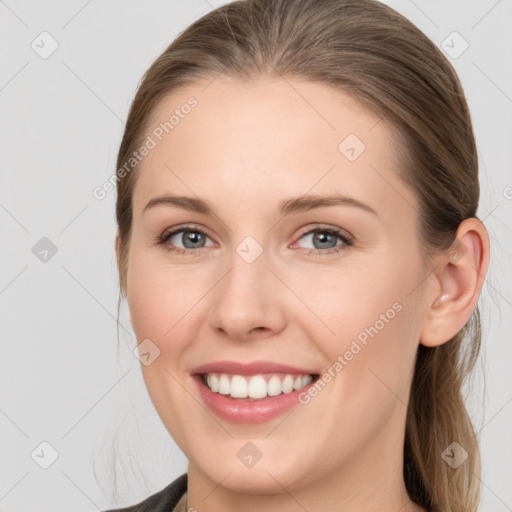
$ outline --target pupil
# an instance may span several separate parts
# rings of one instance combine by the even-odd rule
[[[189,241],[193,244],[195,244],[201,241],[201,239],[202,235],[199,233],[191,231],[185,233],[185,241]],[[195,238],[196,240],[193,239]]]
[[[325,233],[314,234],[314,241],[319,243],[322,244],[329,241],[329,239],[334,240],[334,245],[329,246],[330,249],[336,245],[336,241],[333,236],[332,234],[323,232]]]

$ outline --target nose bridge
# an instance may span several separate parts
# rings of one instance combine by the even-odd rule
[[[213,299],[210,318],[213,327],[220,328],[232,337],[242,338],[256,328],[277,329],[282,318],[278,303],[278,284],[275,277],[267,267],[268,259],[266,250],[255,238],[248,236],[234,248],[229,260],[229,270],[218,284]]]
[[[266,268],[267,260],[267,254],[261,245],[256,246],[257,241],[253,240],[245,240],[235,247],[230,259],[230,271],[226,276],[224,285],[222,287],[222,295],[221,299],[230,309],[230,313],[232,317],[237,315],[241,317],[245,316],[259,304],[262,304],[268,282],[264,275],[270,271]]]

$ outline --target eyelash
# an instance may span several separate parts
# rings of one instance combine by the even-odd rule
[[[328,226],[319,225],[314,228],[302,233],[298,239],[299,240],[305,236],[316,232],[327,233],[338,236],[344,245],[324,250],[318,249],[309,249],[309,254],[313,253],[319,256],[324,256],[328,254],[339,253],[345,247],[350,247],[354,245],[354,239],[350,236],[338,229]],[[155,241],[155,245],[163,245],[174,235],[181,232],[192,232],[199,233],[204,236],[209,238],[206,232],[200,228],[193,225],[185,225],[180,227],[180,228],[170,232],[164,232],[156,237]],[[166,251],[182,255],[193,254],[197,255],[199,249],[182,249],[169,246]]]

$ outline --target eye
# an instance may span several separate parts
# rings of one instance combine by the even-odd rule
[[[212,241],[203,229],[192,225],[186,225],[174,230],[165,232],[157,236],[155,241],[155,245],[164,245],[168,251],[183,255],[188,254],[198,255],[200,249],[210,246],[215,246],[214,242],[206,246],[208,240]],[[313,248],[309,248],[308,254],[323,256],[329,254],[338,253],[354,244],[354,240],[352,236],[337,228],[330,226],[320,225],[302,234],[299,240],[305,239],[308,242],[313,244]]]
[[[165,232],[157,237],[156,241],[156,245],[164,245],[168,244],[167,251],[183,254],[187,254],[198,253],[197,249],[200,249],[206,246],[206,240],[210,239],[206,233],[200,228],[193,226],[181,226],[181,227],[170,232]],[[181,248],[179,244],[182,244]]]
[[[353,245],[353,238],[345,232],[335,227],[320,225],[308,231],[301,236],[299,240],[304,239],[314,246],[309,250],[309,254],[317,254],[323,256],[323,255],[341,252],[345,248]],[[337,243],[341,240],[341,244]]]

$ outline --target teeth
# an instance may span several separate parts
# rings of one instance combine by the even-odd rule
[[[260,399],[269,396],[276,396],[282,393],[287,394],[300,389],[309,384],[312,380],[312,375],[299,375],[297,376],[289,374],[283,375],[274,374],[267,379],[262,375],[247,376],[212,373],[203,376],[203,381],[211,391],[225,395],[229,395],[234,398],[241,398]]]
[[[279,395],[282,391],[282,384],[280,378],[275,375],[273,376],[272,376],[268,382],[267,387],[267,395],[270,396],[274,396]]]
[[[218,388],[219,387],[218,393],[222,394],[230,394],[230,381],[227,375],[223,374],[220,376]]]
[[[246,398],[248,395],[248,385],[246,380],[242,376],[238,375],[234,375],[231,380],[230,393],[231,396],[237,398]]]
[[[287,393],[289,393],[293,391],[293,386],[294,380],[292,375],[288,375],[283,379],[282,386],[282,392],[286,394]]]
[[[263,398],[267,396],[267,384],[265,380],[261,375],[253,376],[249,381],[248,386],[248,396],[251,398]]]

